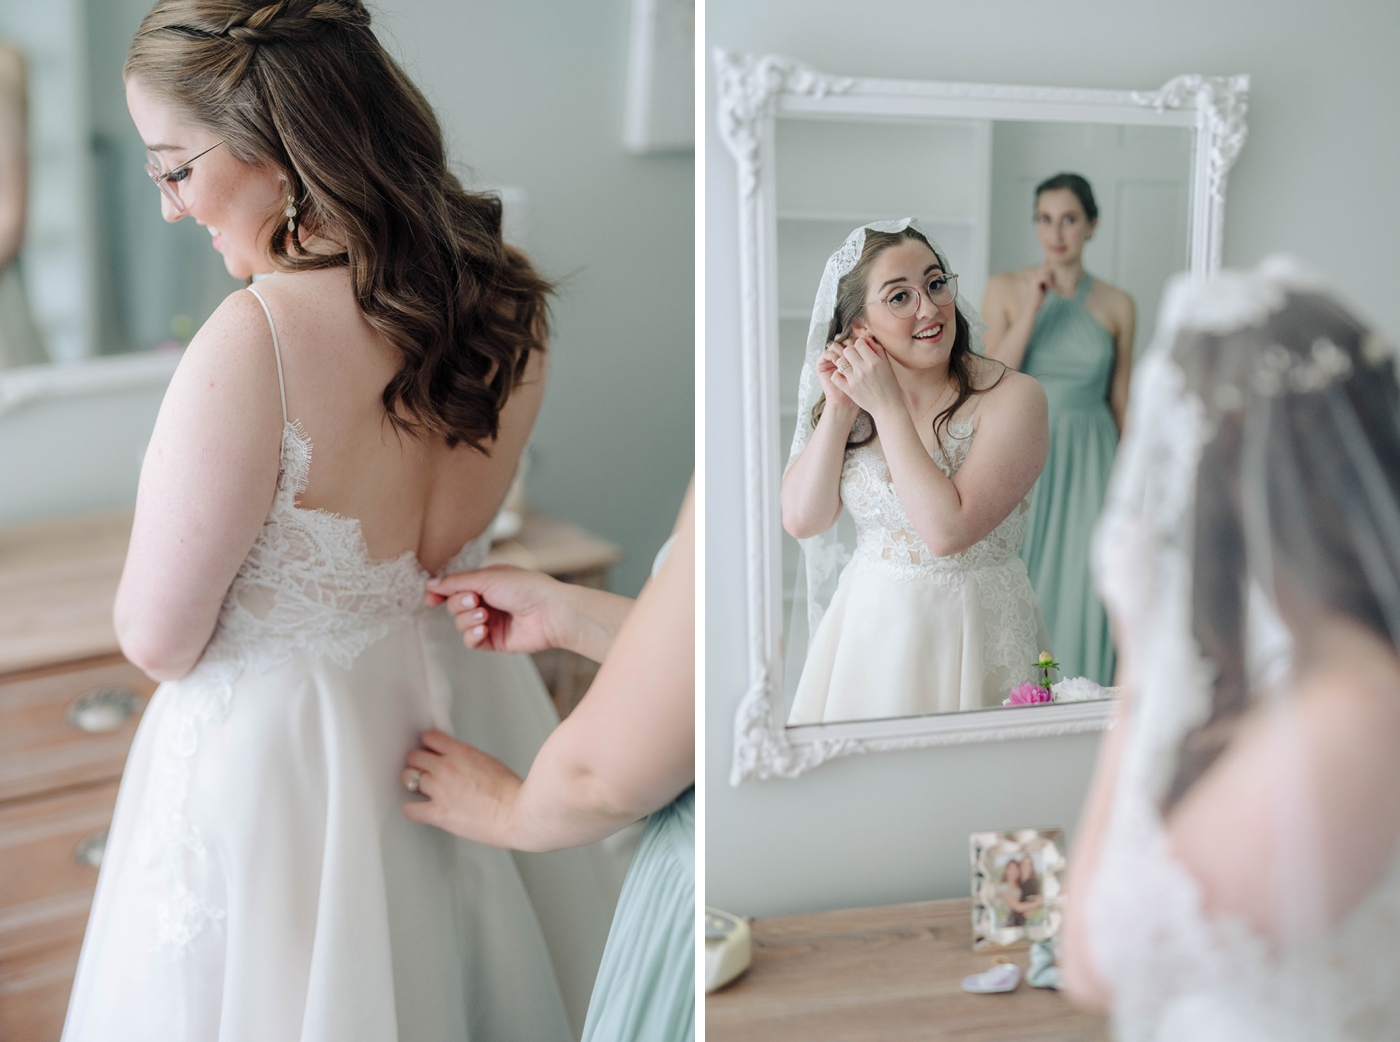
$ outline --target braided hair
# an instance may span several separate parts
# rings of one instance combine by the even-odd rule
[[[122,72],[223,140],[230,153],[247,164],[270,164],[286,177],[298,217],[298,230],[287,234],[276,213],[268,217],[269,250],[279,271],[348,266],[356,302],[371,326],[400,352],[401,366],[383,390],[382,401],[390,422],[402,432],[442,436],[450,447],[462,442],[484,452],[498,432],[500,410],[525,373],[531,351],[544,351],[550,283],[502,239],[502,207],[498,196],[467,191],[448,169],[441,129],[428,102],[373,35],[369,11],[357,0],[159,0],[140,24]],[[340,246],[340,253],[310,253],[301,246],[302,227]]]

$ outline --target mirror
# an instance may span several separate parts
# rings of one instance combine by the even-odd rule
[[[1179,77],[1157,92],[1100,91],[829,77],[784,58],[718,54],[719,124],[738,166],[745,373],[751,687],[739,706],[732,780],[799,773],[835,755],[881,749],[1084,731],[1106,726],[1113,658],[1102,609],[1092,601],[1086,549],[1118,433],[1107,393],[1114,366],[1149,341],[1165,280],[1184,268],[1203,276],[1218,265],[1225,176],[1243,140],[1246,78]],[[1019,310],[1004,303],[1010,271],[1026,279],[1047,260],[1071,270],[1037,234],[1037,185],[1067,171],[1090,183],[1097,212],[1076,284],[1046,294],[1019,367],[1041,381],[1050,400],[1051,456],[1039,481],[984,540],[955,556],[935,560],[903,515],[878,436],[862,447],[859,420],[845,450],[836,538],[814,553],[814,572],[785,526],[778,493],[800,416],[798,392],[817,288],[828,258],[862,223],[915,216],[958,276],[958,296],[980,310],[989,290],[1006,326]],[[863,541],[890,535],[901,566],[879,583],[865,576],[881,564],[855,548],[857,520]],[[1085,435],[1065,418],[1080,405],[1095,410],[1103,458],[1083,459]],[[1018,705],[1059,672],[1035,669],[1038,654],[1048,650],[1066,659],[1051,703]],[[985,563],[999,539],[998,577],[980,586],[973,559]],[[1082,338],[1051,347],[1056,324]],[[875,504],[848,481],[884,487]],[[1038,605],[1047,626],[1037,629],[1025,605]],[[1061,189],[1082,220],[1087,217],[1076,193]],[[812,575],[819,590],[812,609],[807,588]],[[945,437],[943,449],[954,466],[956,450]]]
[[[120,74],[126,49],[149,5],[145,0],[55,0],[49,4],[7,5],[0,17],[0,38],[22,59],[27,100],[27,223],[18,259],[0,277],[9,284],[0,304],[5,326],[23,312],[36,335],[37,349],[14,355],[8,364],[54,363],[71,366],[107,356],[178,350],[226,296],[242,284],[227,274],[204,229],[187,220],[170,227],[161,218],[158,196],[144,170],[146,153],[127,112]],[[16,106],[12,92],[5,99],[12,111]],[[0,148],[14,150],[19,144],[11,140]]]

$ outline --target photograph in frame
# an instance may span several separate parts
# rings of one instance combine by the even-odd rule
[[[970,836],[973,933],[973,950],[1005,947],[1047,939],[1056,935],[1062,917],[1065,838],[1062,828],[974,832]]]

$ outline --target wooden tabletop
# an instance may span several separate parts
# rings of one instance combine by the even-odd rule
[[[513,538],[494,543],[486,559],[487,564],[513,564],[559,577],[604,569],[621,559],[621,549],[614,544],[594,535],[579,527],[541,513],[529,512],[524,515],[520,531]]]
[[[110,615],[130,535],[131,511],[125,511],[0,529],[0,674],[42,665],[114,653],[118,647]]]
[[[996,955],[971,951],[971,899],[954,899],[753,920],[754,964],[734,984],[706,998],[706,1042],[856,1042],[860,1040],[957,1040],[961,1042],[1108,1042],[1106,1021],[1075,1009],[1061,993],[1021,984],[1014,993],[994,995],[970,994],[961,989],[962,978],[991,967]],[[1025,971],[1030,953],[1025,948],[1004,953]]]
[[[0,529],[0,674],[61,662],[115,653],[119,650],[110,615],[130,535],[132,514],[126,511]],[[541,514],[527,513],[515,538],[496,544],[487,558],[489,563],[511,563],[565,576],[603,569],[620,558],[620,548],[571,524]]]

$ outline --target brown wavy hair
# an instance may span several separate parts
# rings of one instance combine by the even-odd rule
[[[523,377],[531,352],[545,350],[549,282],[502,239],[502,204],[497,196],[465,190],[448,168],[440,127],[430,105],[372,33],[370,14],[358,0],[159,0],[144,19],[132,43],[122,72],[221,138],[234,156],[248,164],[269,163],[286,177],[296,206],[298,230],[288,235],[280,215],[270,215],[266,235],[279,271],[348,266],[356,302],[372,327],[399,351],[403,364],[383,390],[382,403],[394,428],[416,435],[428,433],[484,451],[498,433],[500,410]],[[339,246],[343,252],[312,254],[301,246],[302,226]]]
[[[921,242],[931,250],[946,274],[946,262],[925,236],[915,228],[907,227],[898,232],[867,230],[861,255],[855,267],[838,281],[835,305],[826,338],[828,344],[851,336],[856,318],[864,309],[870,270],[879,256],[886,250],[911,239]],[[940,428],[945,431],[950,420],[970,397],[991,390],[1005,375],[1005,367],[996,381],[984,388],[975,387],[971,371],[971,331],[961,310],[955,308],[955,336],[949,357],[949,371],[958,385],[958,393],[952,403],[933,418],[935,435],[941,443]],[[853,426],[848,446],[855,447],[874,439],[876,432],[872,416],[867,424],[859,421]],[[824,394],[813,407],[811,421],[814,428],[825,408]]]

